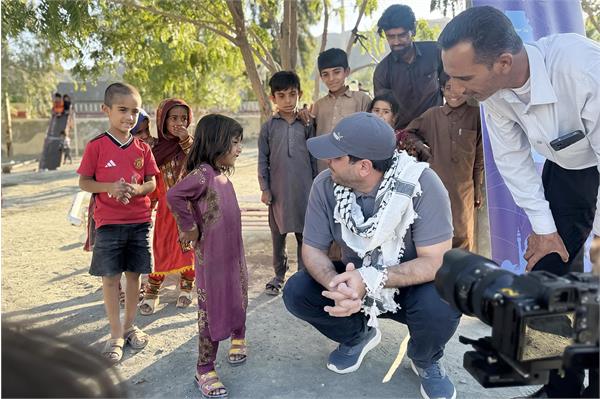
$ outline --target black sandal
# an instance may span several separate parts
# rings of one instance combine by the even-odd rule
[[[278,278],[273,278],[271,281],[266,284],[265,291],[266,294],[272,296],[276,296],[280,294],[283,287],[283,281]]]

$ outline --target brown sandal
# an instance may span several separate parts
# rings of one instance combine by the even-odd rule
[[[124,333],[124,337],[125,343],[129,344],[133,349],[138,350],[142,349],[146,347],[149,341],[149,335],[144,332],[140,329],[137,326],[133,325]]]
[[[248,351],[247,344],[245,339],[231,339],[231,346],[229,350],[227,359],[229,364],[233,366],[237,366],[243,364],[247,359]]]
[[[273,279],[266,284],[265,289],[265,293],[268,295],[272,296],[276,296],[280,294],[283,287],[283,283],[285,282],[275,276]]]
[[[228,397],[228,393],[226,388],[220,380],[216,372],[213,370],[201,375],[196,374],[195,381],[203,397],[211,399],[214,398],[224,398]]]
[[[123,353],[123,347],[126,341],[122,338],[117,338],[113,339],[108,339],[102,352],[102,356],[108,360],[113,363],[118,363],[122,359]]]

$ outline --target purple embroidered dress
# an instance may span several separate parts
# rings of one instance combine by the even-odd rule
[[[242,240],[241,214],[233,186],[228,178],[207,164],[202,164],[167,191],[167,200],[178,226],[181,231],[191,231],[197,226],[199,233],[199,238],[195,247],[195,268],[198,297],[199,354],[198,363],[198,373],[204,373],[213,369],[219,341],[232,337],[236,339],[245,337],[245,324],[248,295],[247,271]]]

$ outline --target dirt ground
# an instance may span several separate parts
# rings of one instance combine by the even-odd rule
[[[381,383],[398,350],[398,345],[408,332],[404,325],[386,320],[382,321],[382,343],[368,355],[358,371],[349,375],[338,375],[327,370],[325,366],[328,353],[335,348],[335,344],[322,336],[307,324],[296,319],[287,312],[280,297],[268,297],[262,291],[265,283],[271,276],[270,237],[265,217],[265,207],[261,204],[256,176],[257,147],[250,145],[246,146],[232,178],[241,206],[254,215],[245,218],[244,238],[250,277],[247,335],[250,347],[249,361],[243,367],[231,368],[225,360],[227,342],[220,346],[218,372],[229,389],[231,398],[362,398],[416,398],[420,396],[418,380],[405,361],[388,384]],[[83,228],[70,225],[66,218],[74,194],[78,191],[75,165],[64,167],[57,171],[37,173],[35,163],[2,175],[2,317],[6,320],[19,320],[36,327],[45,326],[65,336],[72,336],[84,343],[100,350],[109,333],[102,302],[100,278],[89,276],[88,269],[91,254],[82,250]],[[196,304],[184,310],[175,309],[176,293],[172,282],[164,287],[161,304],[154,316],[138,316],[136,323],[152,336],[146,349],[136,353],[127,348],[122,363],[116,366],[127,383],[131,397],[172,397],[193,398],[201,397],[193,383],[197,343]],[[456,386],[460,398],[505,398],[521,396],[533,391],[532,387],[523,388],[483,389],[462,367],[462,355],[468,348],[458,342],[458,334],[476,338],[489,333],[489,328],[474,318],[463,317],[458,331],[446,348],[445,365]],[[292,268],[296,268],[294,239],[289,239],[289,250]]]

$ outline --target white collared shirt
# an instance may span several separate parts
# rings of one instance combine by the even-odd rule
[[[557,231],[548,203],[545,199],[541,177],[536,171],[531,153],[531,148],[549,160],[566,169],[582,169],[594,166],[600,167],[600,45],[578,34],[568,33],[545,37],[530,45],[525,44],[530,70],[530,101],[525,105],[519,97],[528,98],[520,92],[519,96],[511,89],[502,89],[483,102],[487,125],[495,162],[517,205],[524,209],[532,225],[533,231],[538,234],[549,234]],[[552,140],[579,129],[586,134],[585,138],[559,151],[553,150],[549,144]],[[593,233],[600,236],[600,194],[593,226]]]

